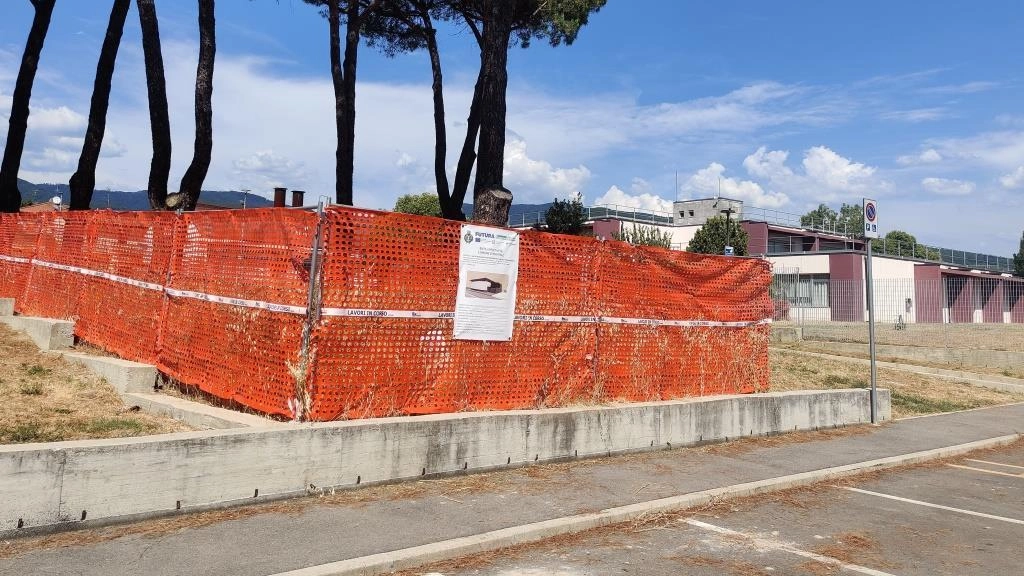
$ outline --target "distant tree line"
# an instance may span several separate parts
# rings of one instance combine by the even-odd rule
[[[353,197],[357,67],[359,44],[365,43],[389,55],[426,50],[431,68],[435,141],[434,177],[440,214],[449,219],[466,220],[462,209],[474,168],[473,213],[475,221],[505,225],[513,196],[503,183],[506,123],[507,57],[511,46],[529,47],[535,39],[555,46],[572,44],[592,13],[604,6],[604,0],[303,0],[319,10],[326,20],[329,35],[330,69],[335,98],[336,153],[335,198],[338,204],[352,205]],[[194,210],[210,165],[213,144],[212,97],[216,45],[215,0],[198,0],[199,53],[195,90],[195,135],[192,160],[182,177],[177,192],[168,192],[172,149],[164,70],[155,0],[136,0],[140,21],[148,93],[153,152],[147,188],[152,209]],[[442,62],[436,38],[438,22],[462,27],[470,32],[480,52],[480,63],[468,116],[466,133],[452,183],[448,181]],[[95,187],[95,171],[104,134],[112,77],[131,0],[114,0],[97,66],[85,138],[76,171],[70,181],[71,209],[88,209]],[[36,8],[13,93],[7,143],[0,172],[0,211],[17,212],[22,202],[16,182],[24,147],[32,85],[56,0],[28,0]]]

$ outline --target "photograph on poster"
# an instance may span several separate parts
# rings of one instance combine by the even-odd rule
[[[508,274],[503,274],[490,272],[466,271],[465,296],[473,298],[496,299],[504,299],[507,295],[509,283]]]

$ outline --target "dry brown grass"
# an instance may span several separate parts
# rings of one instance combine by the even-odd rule
[[[879,361],[916,366],[937,368],[977,374],[985,374],[1024,379],[1024,367],[999,367],[967,366],[956,363],[951,363],[892,357],[883,355],[876,356]],[[841,350],[837,350],[826,341],[805,340],[800,342],[780,343],[773,343],[771,347],[781,349],[789,349],[862,359],[868,359],[869,355],[866,349],[863,353]]]
[[[925,347],[981,349],[1024,352],[1024,324],[943,324],[921,323],[908,324],[904,330],[895,330],[893,324],[879,323],[876,329],[876,341],[881,344],[889,344]],[[867,323],[818,322],[804,324],[806,334],[813,334],[813,339],[843,342],[868,343]],[[778,326],[801,326],[793,322],[779,322]]]
[[[953,411],[1020,402],[1024,402],[1024,394],[993,390],[953,381],[895,370],[878,368],[878,387],[890,389],[892,394],[892,410],[894,418]],[[770,352],[772,391],[855,388],[868,388],[870,379],[867,367],[861,364],[840,359],[826,359],[789,353],[774,347]]]
[[[872,567],[879,569],[898,569],[900,565],[886,560],[880,552],[877,540],[864,531],[838,533],[832,536],[832,541],[813,547],[812,552],[833,558],[847,564],[853,564]]]
[[[0,415],[0,443],[18,443],[132,436],[189,430],[187,426],[173,419],[140,413],[127,407],[109,384],[83,367],[65,361],[56,355],[43,353],[25,336],[0,324]]]

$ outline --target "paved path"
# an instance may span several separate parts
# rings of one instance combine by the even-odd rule
[[[226,511],[190,515],[120,527],[60,534],[49,538],[22,539],[0,544],[0,574],[143,574],[154,575],[187,574],[248,575],[268,574],[404,548],[559,517],[724,486],[970,442],[1024,431],[1023,404],[897,421],[881,427],[868,427],[749,440],[702,448],[682,449],[527,467],[520,469],[349,491],[343,493]]]
[[[646,576],[719,575],[769,576],[773,574],[819,576],[823,574],[910,575],[1019,575],[1024,552],[1024,444],[983,452],[945,464],[891,472],[726,503],[708,509],[651,518],[645,522],[619,525],[487,555],[462,558],[409,572],[413,574],[433,573],[448,576],[574,576],[616,574],[642,574]]]

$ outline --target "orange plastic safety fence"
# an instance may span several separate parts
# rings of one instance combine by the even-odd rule
[[[755,323],[771,316],[769,267],[762,261],[690,254],[591,239],[532,232],[521,233],[516,313],[525,317],[516,320],[511,342],[478,342],[452,339],[452,318],[437,318],[429,313],[453,311],[457,283],[460,223],[429,218],[351,209],[328,211],[322,300],[327,314],[314,333],[315,371],[311,386],[313,418],[321,420],[478,409],[509,409],[611,400],[636,401],[746,392],[768,387],[767,327]],[[700,326],[700,321],[752,323],[742,326]],[[686,321],[686,326],[651,325],[657,320]],[[389,311],[421,313],[420,317],[400,317]],[[582,321],[577,317],[602,318],[602,322]]]
[[[118,213],[103,211],[90,214],[87,249],[82,252],[82,267],[108,276],[88,276],[78,303],[78,318],[75,328],[76,334],[87,341],[98,345],[123,357],[150,363],[156,363],[164,294],[155,287],[165,284],[172,250],[171,242],[176,218],[174,214],[163,212],[134,212]],[[109,279],[113,277],[134,280],[153,285],[149,288]]]
[[[301,378],[299,358],[301,334],[304,322],[309,277],[307,272],[317,215],[305,211],[253,210],[203,212],[183,215],[174,230],[173,252],[158,366],[171,376],[217,396],[268,413],[291,416],[288,399],[295,398],[296,378]],[[301,312],[293,313],[270,310],[266,304],[301,307]],[[230,301],[202,299],[206,296],[221,297]]]
[[[760,321],[771,317],[770,270],[764,261],[700,255],[528,231],[521,234],[516,314],[511,342],[478,342],[452,339],[461,224],[432,218],[354,209],[329,209],[323,220],[321,294],[324,315],[312,330],[309,363],[302,362],[310,263],[318,216],[310,212],[274,209],[173,214],[100,212],[0,215],[0,296],[17,298],[19,312],[76,320],[76,335],[130,359],[156,363],[164,373],[212,394],[270,414],[294,416],[306,397],[309,417],[317,420],[489,409],[509,409],[610,401],[638,401],[754,391],[768,387],[768,326]]]
[[[20,305],[31,271],[31,260],[34,256],[39,233],[39,219],[30,215],[12,214],[0,214],[0,297],[9,298],[16,298],[16,305]]]

